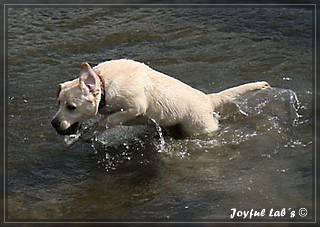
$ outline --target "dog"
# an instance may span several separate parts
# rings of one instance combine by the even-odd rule
[[[86,62],[81,65],[79,78],[59,84],[58,89],[57,96],[59,108],[51,122],[58,134],[65,135],[75,134],[84,121],[95,116],[98,112],[106,115],[105,125],[107,129],[117,125],[129,125],[136,121],[140,123],[147,123],[150,118],[162,127],[168,127],[178,125],[184,135],[189,136],[194,136],[211,133],[218,130],[218,117],[215,113],[216,109],[225,103],[233,100],[248,92],[269,88],[270,86],[266,81],[249,83],[238,86],[216,93],[206,94],[174,78],[157,71],[142,63],[133,60],[123,59],[107,61],[99,64],[93,68]]]

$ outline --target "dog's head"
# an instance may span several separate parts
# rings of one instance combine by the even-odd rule
[[[83,121],[92,117],[96,115],[98,111],[98,108],[101,97],[101,83],[98,76],[90,66],[88,63],[83,63],[81,66],[80,75],[77,79],[59,84],[58,89],[57,96],[59,108],[53,119],[51,123],[58,133],[62,135],[66,135],[75,134]]]

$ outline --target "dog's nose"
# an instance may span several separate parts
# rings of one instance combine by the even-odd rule
[[[55,128],[59,128],[60,126],[60,121],[56,118],[55,118],[51,121],[51,125]]]

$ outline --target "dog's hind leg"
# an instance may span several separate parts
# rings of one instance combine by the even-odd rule
[[[194,113],[195,118],[191,119],[185,119],[181,124],[182,133],[187,136],[194,136],[211,133],[217,130],[218,130],[218,119],[210,113],[206,113],[200,112],[202,113]]]

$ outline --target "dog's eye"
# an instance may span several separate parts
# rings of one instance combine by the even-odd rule
[[[70,111],[72,111],[76,109],[76,106],[72,105],[67,105],[67,109]]]
[[[60,101],[58,101],[58,105],[60,105]]]

